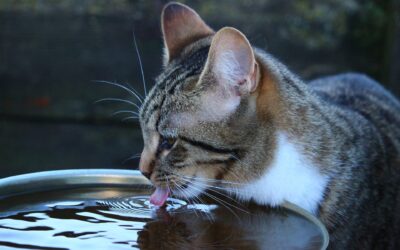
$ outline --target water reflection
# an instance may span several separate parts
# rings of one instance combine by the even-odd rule
[[[148,203],[148,196],[139,196],[129,198],[101,200],[96,202],[68,201],[35,204],[32,208],[19,211],[0,213],[0,246],[5,246],[17,248],[50,249],[82,249],[89,246],[95,249],[241,249],[319,249],[322,243],[322,239],[319,229],[307,220],[286,210],[273,210],[256,206],[248,206],[246,210],[233,208],[228,209],[217,204],[195,204],[177,199],[169,199],[166,207],[157,209]]]

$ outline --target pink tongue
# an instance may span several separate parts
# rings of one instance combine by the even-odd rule
[[[164,205],[170,193],[169,189],[168,188],[156,187],[156,189],[152,195],[151,194],[150,201],[151,203],[156,206],[160,206]]]

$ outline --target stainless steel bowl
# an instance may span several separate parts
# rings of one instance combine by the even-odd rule
[[[149,189],[151,185],[148,180],[141,175],[139,171],[131,170],[103,169],[82,169],[80,170],[59,170],[33,173],[21,175],[0,179],[0,203],[5,199],[11,198],[15,196],[30,194],[46,191],[69,190],[77,188],[111,188],[116,187],[120,188]],[[283,207],[305,218],[310,221],[318,227],[323,237],[323,245],[320,249],[326,249],[329,242],[329,235],[324,225],[314,216],[306,211],[295,205],[290,203],[285,203]]]

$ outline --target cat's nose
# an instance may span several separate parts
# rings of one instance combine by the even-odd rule
[[[147,178],[150,180],[154,167],[155,163],[155,160],[153,156],[148,152],[144,150],[141,155],[141,157],[139,165],[139,169],[142,174]]]

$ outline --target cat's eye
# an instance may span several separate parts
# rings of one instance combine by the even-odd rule
[[[176,141],[176,139],[174,138],[170,138],[172,137],[168,138],[162,137],[161,140],[159,147],[160,152],[161,151],[164,150],[168,150],[172,148],[174,145]]]

